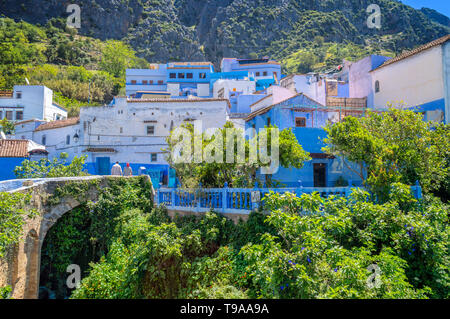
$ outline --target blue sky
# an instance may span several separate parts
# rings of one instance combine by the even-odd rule
[[[446,15],[446,16],[450,17],[450,1],[448,0],[401,0],[403,3],[411,6],[417,9],[419,9],[423,7],[426,7],[434,9],[439,12]]]

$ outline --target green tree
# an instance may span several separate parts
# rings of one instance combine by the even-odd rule
[[[37,161],[24,160],[21,166],[17,166],[14,170],[16,177],[21,179],[26,178],[41,178],[45,177],[49,178],[54,177],[71,177],[89,175],[82,170],[87,156],[76,157],[69,163],[67,163],[67,153],[61,153],[59,158],[53,158],[53,160],[48,160],[47,158],[43,158]]]
[[[2,131],[6,134],[14,134],[15,128],[14,123],[10,121],[9,121],[5,118],[1,120],[0,121],[0,131]]]
[[[31,198],[30,194],[14,193],[0,192],[0,258],[3,258],[9,246],[17,242],[22,234],[22,230],[26,217],[30,218],[34,216],[36,212],[25,210],[25,206]]]
[[[387,112],[381,113],[368,112],[367,116],[362,118],[346,117],[341,123],[329,124],[325,128],[329,136],[325,140],[326,146],[323,150],[330,154],[342,157],[347,166],[352,169],[346,162],[350,161],[356,163],[360,169],[355,171],[368,187],[383,200],[387,198],[389,191],[389,185],[396,182],[412,185],[418,180],[426,193],[440,188],[441,184],[448,179],[448,148],[450,136],[448,125],[438,125],[438,130],[432,129],[436,124],[424,122],[421,115],[411,111],[391,109]]]
[[[124,77],[126,68],[139,65],[142,66],[143,61],[135,56],[135,53],[127,45],[120,41],[114,40],[108,40],[102,50],[102,60],[100,63],[101,69],[117,77]]]
[[[253,187],[256,177],[257,169],[270,166],[273,130],[279,130],[275,127],[266,127],[266,133],[262,132],[246,140],[242,129],[235,128],[231,122],[227,122],[224,127],[216,131],[215,135],[209,136],[203,134],[194,134],[194,126],[190,124],[181,125],[190,133],[188,139],[190,144],[186,146],[192,151],[182,156],[187,156],[181,164],[174,156],[176,145],[182,142],[186,142],[183,137],[173,135],[177,131],[173,130],[167,140],[168,146],[166,160],[176,171],[184,187],[196,187],[200,184],[207,187],[223,187],[226,181],[230,187]],[[284,129],[279,134],[279,164],[283,167],[292,167],[301,168],[306,160],[310,159],[309,154],[305,152],[290,129]],[[261,154],[259,142],[263,136],[267,141],[267,149],[268,161],[262,161],[261,156],[253,157],[252,154]],[[196,160],[195,151],[196,147],[201,150],[200,154],[210,154],[215,160],[210,162],[204,157]],[[268,173],[265,179],[269,187],[272,183],[271,177]],[[246,151],[242,154],[238,153],[239,145]]]

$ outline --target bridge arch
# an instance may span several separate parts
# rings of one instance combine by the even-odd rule
[[[32,218],[27,218],[23,230],[22,238],[8,252],[5,259],[0,261],[0,286],[7,285],[11,285],[12,289],[12,297],[16,299],[33,299],[38,298],[41,261],[41,250],[46,236],[51,227],[65,214],[77,207],[84,204],[89,201],[96,201],[101,189],[108,187],[111,180],[125,178],[145,178],[150,181],[148,176],[133,177],[107,176],[88,176],[84,177],[53,178],[45,179],[39,179],[24,181],[23,186],[9,192],[18,192],[31,194],[31,199],[26,210],[37,210],[37,215]],[[69,184],[85,184],[85,192],[76,196],[68,195],[59,198],[56,204],[48,200],[62,187]]]

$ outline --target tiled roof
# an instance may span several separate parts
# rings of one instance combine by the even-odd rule
[[[1,141],[0,139],[0,157],[28,157],[28,140],[19,140],[5,139],[7,140],[2,139]]]
[[[28,119],[30,120],[26,120],[17,122],[14,123],[15,126],[28,123],[31,122],[44,122],[46,121],[35,119]]]
[[[394,58],[390,59],[385,62],[380,66],[369,72],[372,72],[379,69],[397,62],[412,56],[429,49],[439,45],[441,45],[450,40],[450,34],[433,41],[419,47],[411,51],[405,52]]]
[[[199,65],[203,66],[212,65],[212,63],[210,62],[171,62],[168,64],[179,65],[190,65],[194,66],[195,65],[199,66]]]
[[[52,121],[38,126],[35,131],[41,131],[43,130],[54,129],[69,126],[78,124],[79,122],[79,117],[72,117],[74,118],[70,118],[63,120]]]

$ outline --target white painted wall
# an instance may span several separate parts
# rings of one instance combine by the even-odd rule
[[[213,88],[213,97],[217,98],[219,92],[223,87],[224,91],[224,98],[228,98],[230,93],[234,92],[242,92],[242,94],[253,94],[256,90],[256,81],[243,80],[221,79],[215,82]]]
[[[20,139],[24,139],[33,140],[33,138],[34,130],[41,124],[46,122],[42,120],[31,120],[33,121],[28,121],[24,123],[17,122],[19,123],[15,125],[15,133],[13,137],[11,138]]]
[[[203,130],[210,128],[222,128],[226,121],[228,105],[227,101],[212,101],[207,99],[191,100],[173,100],[166,102],[149,101],[141,102],[131,102],[123,98],[116,98],[115,106],[91,107],[81,107],[79,124],[66,127],[35,132],[32,140],[42,143],[42,136],[46,135],[46,147],[49,152],[49,158],[57,156],[62,152],[68,152],[69,160],[82,154],[88,154],[87,162],[95,162],[97,157],[109,156],[112,163],[117,161],[122,162],[156,164],[166,164],[163,149],[167,147],[166,138],[170,134],[170,130],[183,124],[185,119],[193,119],[202,121]],[[116,153],[83,153],[88,147],[95,148],[113,148]],[[147,129],[150,125],[155,127],[153,135],[147,135]],[[74,143],[73,136],[77,131],[80,138],[78,143]],[[151,162],[151,153],[157,153],[157,162]],[[66,135],[71,135],[70,145],[66,144]],[[156,123],[144,123],[148,121],[156,121]]]
[[[176,83],[168,83],[167,86],[167,92],[171,93],[171,96],[179,96],[180,86],[180,84]]]
[[[374,108],[385,108],[389,102],[399,105],[403,101],[406,107],[411,107],[419,105],[444,98],[443,67],[442,61],[443,61],[441,46],[437,46],[377,70],[372,71],[372,87],[375,92],[375,83],[378,79],[380,83],[380,93],[374,93]]]
[[[200,97],[206,97],[210,96],[209,87],[210,89],[209,83],[198,83],[197,86],[197,95]]]
[[[37,119],[50,121],[55,119],[57,115],[63,118],[67,118],[67,111],[53,105],[53,91],[45,86],[31,85],[15,85],[13,91],[13,98],[0,98],[0,110],[4,110],[2,116],[5,117],[5,110],[11,110],[15,111],[19,110],[23,110],[23,120]],[[12,120],[16,120],[15,112]],[[18,99],[18,93],[21,93],[21,97]]]

